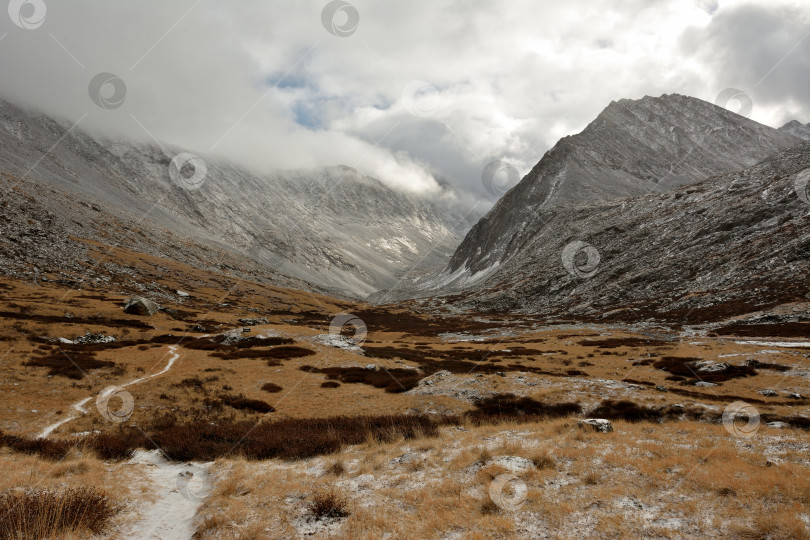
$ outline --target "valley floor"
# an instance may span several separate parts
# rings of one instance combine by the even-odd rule
[[[75,538],[394,538],[745,537],[798,538],[810,536],[810,426],[809,335],[804,324],[741,327],[732,323],[701,328],[556,323],[500,314],[425,313],[412,306],[371,306],[229,278],[119,249],[115,261],[133,272],[117,282],[77,283],[54,276],[35,283],[0,277],[0,328],[0,463],[7,472],[0,481],[0,514],[10,519],[29,497],[85,487],[104,497],[111,510],[95,522],[84,516],[52,536]],[[121,302],[135,293],[150,297],[164,308],[152,316],[125,315]],[[368,330],[364,340],[347,325],[341,333],[329,325],[343,312]],[[609,418],[614,430],[605,434],[577,422],[585,418]],[[5,526],[0,537],[15,538],[21,529]]]

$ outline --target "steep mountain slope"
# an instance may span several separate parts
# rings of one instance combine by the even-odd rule
[[[810,123],[806,124],[802,124],[796,120],[792,120],[780,128],[779,129],[790,134],[800,138],[804,140],[810,140]]]
[[[554,208],[571,204],[612,200],[649,193],[662,192],[714,175],[727,173],[751,165],[772,154],[798,144],[800,140],[791,135],[757,123],[701,100],[679,95],[665,95],[659,98],[649,97],[638,100],[623,100],[611,103],[582,133],[561,139],[519,184],[512,189],[470,231],[454,254],[444,275],[422,284],[422,288],[464,289],[506,261],[524,250],[525,245],[541,233],[538,220]]]
[[[715,177],[665,193],[579,205],[548,207],[528,220],[524,227],[534,233],[523,241],[519,250],[492,273],[479,279],[475,291],[466,291],[438,302],[485,310],[517,310],[564,318],[638,321],[650,318],[688,323],[710,321],[771,309],[794,318],[810,320],[810,197],[806,183],[810,173],[810,143],[802,143],[742,171]]]
[[[393,286],[407,269],[429,272],[443,266],[469,225],[460,215],[440,204],[397,192],[345,166],[318,170],[289,172],[260,176],[220,159],[203,157],[208,171],[195,182],[196,169],[185,167],[173,182],[169,172],[172,160],[182,149],[100,140],[48,117],[4,103],[0,107],[0,170],[28,181],[50,186],[129,220],[130,224],[144,228],[157,227],[182,238],[248,257],[280,273],[306,281],[337,293],[362,297],[381,288]]]

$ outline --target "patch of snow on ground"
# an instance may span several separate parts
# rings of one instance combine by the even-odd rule
[[[155,497],[154,501],[146,503],[139,513],[140,519],[131,525],[124,537],[129,538],[171,540],[189,540],[195,531],[194,518],[199,507],[212,490],[212,486],[208,470],[211,463],[177,463],[167,461],[158,450],[146,451],[138,450],[127,464],[143,468],[145,472],[144,479],[150,484],[150,490]]]

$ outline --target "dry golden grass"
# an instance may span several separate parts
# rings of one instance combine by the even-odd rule
[[[374,538],[389,534],[393,537],[436,538],[455,532],[466,538],[518,537],[532,538],[546,531],[563,538],[581,535],[618,538],[647,536],[807,538],[808,530],[802,518],[809,519],[810,478],[806,456],[789,450],[779,454],[780,463],[768,466],[762,453],[773,446],[777,433],[784,448],[810,447],[810,437],[801,431],[773,430],[740,444],[721,427],[687,421],[661,425],[615,421],[612,434],[580,433],[570,421],[561,420],[527,425],[511,424],[473,428],[464,432],[446,427],[430,449],[423,449],[419,468],[408,462],[399,464],[393,459],[418,450],[418,440],[351,447],[334,456],[295,463],[270,462],[247,465],[254,491],[240,498],[217,495],[206,503],[201,519],[218,512],[233,516],[243,513],[273,523],[286,523],[293,538],[302,534],[301,516],[309,498],[324,489],[338,489],[349,501],[353,513],[315,532],[315,537]],[[490,481],[508,470],[486,462],[503,454],[524,457],[542,465],[524,473],[513,473],[526,484],[527,498],[516,511],[499,507],[487,495]],[[225,538],[242,529],[224,523],[201,532],[202,538]],[[340,477],[327,472],[337,461],[347,465]],[[229,468],[225,460],[218,467]]]
[[[752,440],[734,439],[722,426],[685,421],[659,423],[614,421],[615,432],[606,434],[580,429],[571,418],[531,424],[510,422],[477,427],[468,421],[442,430],[439,438],[381,440],[374,438],[333,455],[296,462],[219,460],[214,469],[215,489],[196,519],[198,538],[240,538],[297,537],[307,532],[339,538],[437,538],[451,534],[462,538],[535,537],[542,532],[563,537],[696,537],[805,538],[810,517],[810,479],[807,456],[810,440],[808,432],[772,429],[763,424]],[[469,402],[447,395],[394,394],[363,384],[345,383],[336,388],[321,388],[326,376],[299,370],[305,364],[320,367],[373,363],[389,369],[416,365],[410,360],[361,358],[354,353],[311,343],[311,337],[327,332],[331,315],[369,307],[238,280],[118,249],[114,256],[168,290],[193,288],[194,298],[166,306],[187,313],[183,322],[161,313],[147,319],[152,328],[107,326],[105,319],[141,319],[121,314],[122,295],[115,290],[71,291],[52,283],[35,287],[2,277],[5,309],[19,313],[20,317],[0,320],[0,341],[7,356],[0,366],[0,381],[9,388],[0,407],[0,431],[27,436],[72,413],[71,404],[112,384],[119,384],[164,368],[168,359],[168,346],[150,344],[99,352],[97,359],[117,362],[121,369],[99,369],[80,381],[46,376],[46,369],[21,365],[43,347],[28,336],[70,337],[100,331],[130,340],[143,340],[169,333],[187,337],[191,321],[202,321],[214,333],[238,327],[238,317],[267,315],[270,324],[252,328],[251,336],[271,330],[315,351],[313,356],[282,361],[279,367],[249,358],[225,360],[179,344],[180,359],[170,372],[129,388],[135,399],[134,422],[160,411],[203,409],[203,399],[224,392],[269,402],[277,411],[266,415],[233,410],[236,419],[317,418],[329,415],[390,414],[423,411],[462,413],[473,408]],[[453,350],[492,351],[528,347],[538,353],[499,361],[524,365],[526,373],[508,372],[505,377],[474,373],[459,377],[484,392],[514,392],[546,403],[579,402],[588,410],[607,396],[655,406],[709,404],[720,410],[728,403],[717,394],[752,400],[761,412],[787,416],[807,408],[783,397],[766,400],[756,391],[775,386],[810,395],[801,378],[761,368],[756,376],[727,381],[715,389],[686,386],[667,380],[668,373],[633,361],[664,356],[743,359],[762,348],[717,338],[681,338],[668,343],[600,348],[587,340],[611,338],[647,338],[616,329],[531,331],[496,343],[463,343],[370,325],[366,345],[443,353]],[[72,454],[57,463],[0,450],[0,489],[21,486],[95,485],[133,509],[151,490],[137,481],[135,470],[114,469],[91,456]],[[488,493],[489,482],[504,472],[517,475],[526,485],[527,498],[516,511],[494,507]],[[308,522],[308,501],[326,489],[345,496],[348,516]],[[111,429],[90,401],[87,413],[62,426],[55,435],[66,437],[82,431]],[[491,463],[498,456],[523,456],[535,465],[528,472],[513,472]],[[807,361],[803,352],[782,349],[767,360],[792,367]],[[41,322],[26,316],[63,316],[65,312],[86,322]],[[608,384],[626,379],[648,383],[629,388]],[[274,394],[261,389],[268,380],[284,389]],[[204,381],[201,388],[177,384],[194,377]],[[416,454],[416,459],[393,461],[406,454]],[[126,512],[120,516],[120,525],[133,518]],[[581,370],[585,374],[565,375],[568,369]],[[268,315],[268,297],[277,310]],[[668,392],[655,391],[655,384],[670,388]],[[170,271],[154,274],[157,265]]]

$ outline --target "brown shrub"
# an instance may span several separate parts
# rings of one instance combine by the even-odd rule
[[[267,392],[272,393],[277,393],[282,391],[283,389],[282,387],[274,383],[270,382],[269,382],[262,385],[261,389]]]
[[[57,491],[38,489],[30,489],[23,491],[7,491],[0,494],[0,538],[20,540],[61,537],[66,533],[77,531],[89,531],[95,534],[103,533],[111,519],[119,510],[106,495],[90,487],[78,487]]]
[[[232,395],[224,394],[219,396],[219,399],[225,404],[235,409],[242,410],[248,410],[263,413],[275,412],[275,409],[269,404],[260,400],[247,398],[241,395],[236,396]]]
[[[87,371],[91,370],[116,366],[115,362],[96,360],[94,352],[74,351],[68,352],[59,347],[41,356],[35,356],[23,363],[24,366],[45,367],[49,368],[48,374],[52,376],[61,376],[77,380],[82,379]]]
[[[539,419],[558,418],[582,413],[582,407],[577,403],[568,402],[549,404],[537,401],[527,397],[519,397],[512,394],[498,394],[475,403],[476,410],[468,412],[467,416],[475,422],[498,420],[510,420],[531,421]]]
[[[32,455],[37,455],[45,459],[52,460],[61,460],[73,448],[72,444],[66,441],[56,441],[48,439],[32,439],[0,434],[0,446],[6,446],[17,452]]]
[[[400,393],[414,388],[424,375],[419,370],[398,368],[374,370],[358,367],[328,367],[326,368],[309,368],[310,372],[326,374],[329,379],[339,381],[343,383],[356,383],[369,385],[378,388],[384,388],[387,393]]]
[[[347,502],[345,498],[332,489],[328,490],[315,493],[307,505],[307,509],[310,515],[318,519],[339,519],[349,515],[347,508]]]

